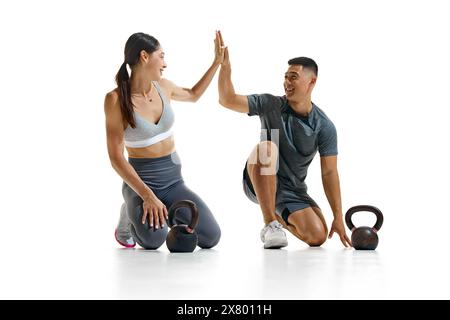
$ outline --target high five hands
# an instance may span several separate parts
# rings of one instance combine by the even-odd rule
[[[229,63],[228,48],[225,46],[222,35],[220,31],[216,31],[216,36],[214,41],[215,43],[215,64],[224,66],[229,65]]]

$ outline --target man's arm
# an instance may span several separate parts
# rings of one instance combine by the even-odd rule
[[[249,111],[247,96],[241,95],[236,94],[231,80],[231,67],[229,59],[228,48],[225,48],[224,57],[219,74],[219,81],[218,85],[219,91],[219,103],[223,106],[234,111],[244,113],[248,113]]]
[[[343,219],[340,186],[339,177],[337,167],[337,156],[325,156],[321,158],[321,163],[322,181],[325,193],[333,213],[334,218],[330,232],[329,237],[330,239],[334,232],[338,233],[342,242],[344,246],[351,245],[351,241],[346,234]]]
[[[342,218],[342,209],[340,187],[339,177],[337,167],[337,156],[325,156],[320,158],[321,160],[321,165],[322,181],[325,193],[333,213],[334,218]]]

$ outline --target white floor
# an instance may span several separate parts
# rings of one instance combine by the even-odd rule
[[[96,247],[64,249],[39,248],[3,249],[0,279],[0,299],[7,299],[446,299],[450,298],[450,274],[445,251],[395,249],[389,251],[381,245],[376,251],[368,252],[339,248],[337,241],[320,248],[308,248],[289,236],[290,246],[282,250],[265,250],[255,241],[248,247],[198,250],[191,254],[170,254],[165,247],[158,251],[147,251],[140,249],[123,249],[112,246],[108,249]]]

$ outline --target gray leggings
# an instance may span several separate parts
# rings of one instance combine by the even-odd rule
[[[203,200],[188,188],[184,183],[181,173],[181,164],[176,151],[170,155],[158,158],[129,158],[128,160],[140,177],[152,190],[161,202],[169,209],[172,204],[181,200],[190,200],[196,203],[199,211],[199,221],[196,230],[198,237],[198,246],[202,248],[210,248],[215,246],[219,242],[221,234],[220,228],[211,212]],[[165,242],[168,231],[167,222],[162,229],[158,229],[150,228],[148,220],[142,225],[143,201],[125,182],[122,188],[122,192],[125,202],[128,216],[131,223],[131,232],[136,242],[142,247],[146,249],[157,249]],[[189,210],[185,208],[180,208],[177,212],[176,224],[188,224],[191,218]]]

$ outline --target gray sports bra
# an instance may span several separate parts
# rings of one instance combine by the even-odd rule
[[[173,134],[172,129],[174,121],[174,114],[170,104],[157,82],[153,82],[154,85],[162,101],[162,113],[160,119],[157,123],[151,123],[136,112],[134,112],[136,126],[133,130],[129,124],[125,130],[125,144],[127,147],[138,148],[148,147],[169,137]]]

